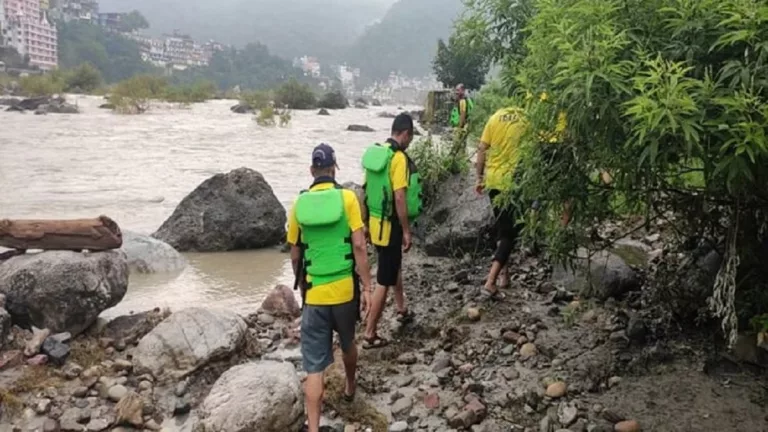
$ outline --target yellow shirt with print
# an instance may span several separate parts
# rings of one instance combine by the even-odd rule
[[[486,124],[480,141],[488,145],[486,156],[485,175],[484,187],[488,190],[495,189],[503,192],[511,187],[512,175],[520,159],[520,142],[527,128],[527,124],[521,109],[514,107],[500,109],[490,117]]]
[[[390,182],[393,192],[402,189],[406,189],[408,185],[407,162],[405,154],[401,151],[394,152],[394,154],[390,163],[389,172]],[[388,246],[390,241],[392,222],[386,219],[383,221],[379,218],[372,215],[369,218],[369,235],[372,243],[377,246]],[[397,218],[397,213],[393,194],[392,201],[392,217]]]
[[[352,300],[354,296],[354,287],[353,276],[326,284],[314,286],[307,291],[305,302],[310,305],[336,305],[346,303]],[[344,189],[343,194],[344,208],[350,231],[350,233],[363,228],[363,223],[359,203],[356,195],[353,191]],[[287,237],[287,242],[292,245],[298,244],[300,228],[295,215],[294,208],[292,208],[289,215]],[[332,183],[320,183],[310,188],[311,191],[317,191],[330,189],[336,186]],[[311,283],[311,276],[306,274],[306,281]]]

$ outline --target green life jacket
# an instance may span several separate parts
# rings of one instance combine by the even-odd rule
[[[393,220],[397,218],[394,201],[394,195],[390,177],[390,165],[395,153],[402,150],[392,147],[391,143],[382,144],[376,143],[368,148],[363,155],[362,164],[366,174],[365,190],[366,194],[366,205],[370,215],[378,218],[382,221],[389,219]],[[423,211],[421,177],[415,164],[404,151],[407,162],[407,168],[408,184],[406,192],[406,201],[409,220],[414,221]]]
[[[316,191],[311,190],[301,192],[294,206],[295,215],[301,231],[301,244],[303,255],[303,269],[305,274],[311,276],[311,283],[307,283],[306,289],[316,286],[338,281],[354,275],[354,257],[350,231],[344,205],[343,189],[339,186],[333,188]]]
[[[454,106],[451,112],[450,119],[450,125],[453,127],[458,127],[460,123],[461,115],[459,107],[459,100]],[[470,98],[465,98],[466,104],[466,121],[468,121],[471,113],[474,107],[474,101]]]

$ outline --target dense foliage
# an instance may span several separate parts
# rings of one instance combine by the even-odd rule
[[[65,92],[74,93],[86,93],[93,92],[101,86],[102,82],[101,74],[96,68],[89,64],[84,64],[74,69],[70,70],[57,69],[45,74],[24,76],[20,79],[19,83],[22,93],[29,96],[48,96]]]
[[[275,106],[293,109],[310,109],[315,107],[317,102],[316,97],[309,85],[305,83],[301,83],[295,79],[291,79],[281,85],[275,90],[274,99]]]
[[[591,241],[595,222],[617,217],[629,210],[642,211],[649,222],[674,214],[682,216],[670,222],[682,245],[691,244],[690,239],[701,239],[718,248],[724,259],[708,304],[733,342],[738,327],[745,327],[751,317],[768,310],[765,231],[768,219],[768,3],[752,0],[529,0],[512,3],[507,0],[470,0],[471,14],[459,25],[458,36],[483,42],[486,55],[504,66],[504,82],[519,94],[546,94],[547,98],[531,98],[525,108],[531,126],[526,140],[524,172],[519,185],[522,196],[553,203],[552,212],[529,230],[546,233],[551,253],[560,257]],[[567,113],[567,132],[560,142],[552,143],[536,131],[553,129],[560,111]],[[559,223],[560,203],[571,201],[575,211],[570,226],[562,229]],[[595,174],[605,169],[614,179],[609,186],[597,180]]]
[[[59,23],[58,30],[59,67],[66,69],[76,68],[85,63],[89,63],[99,70],[104,80],[108,83],[114,83],[136,75],[156,72],[156,68],[142,60],[138,46],[135,42],[115,33],[106,30],[99,26],[77,21]]]
[[[128,13],[127,13],[121,17],[118,27],[119,30],[123,32],[131,32],[135,31],[149,28],[149,23],[145,17],[137,10],[134,10]]]
[[[286,60],[271,54],[268,48],[264,45],[256,43],[246,45],[242,50],[233,48],[215,53],[207,67],[189,69],[175,75],[176,81],[184,83],[193,83],[203,79],[213,81],[220,89],[228,89],[238,86],[244,89],[267,89],[272,88],[291,78],[300,78],[303,74],[300,69],[294,68],[290,62]]]
[[[117,112],[123,114],[141,114],[149,109],[153,100],[160,100],[185,106],[193,103],[202,102],[214,97],[217,89],[212,82],[202,81],[189,85],[173,86],[169,84],[168,80],[162,77],[150,75],[139,75],[117,83],[111,90],[109,97],[109,101]]]
[[[322,98],[318,102],[318,107],[322,108],[331,109],[342,109],[347,108],[349,104],[348,100],[344,94],[341,90],[335,90],[325,93]]]
[[[410,76],[422,76],[431,73],[430,60],[436,51],[438,39],[449,37],[454,19],[458,18],[462,7],[461,0],[398,0],[390,9],[381,21],[369,27],[348,51],[346,58],[349,63],[360,68],[363,76],[376,80],[386,79],[392,71],[399,71]]]
[[[438,42],[437,52],[433,62],[433,69],[439,81],[447,87],[452,88],[461,83],[469,90],[479,89],[485,82],[485,77],[490,67],[488,58],[482,50],[472,45],[471,41],[454,36],[449,38],[447,45],[441,38]]]

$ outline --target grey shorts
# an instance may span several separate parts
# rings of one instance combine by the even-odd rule
[[[323,306],[305,305],[302,313],[301,332],[301,348],[304,371],[309,374],[321,373],[333,363],[333,332],[338,333],[342,351],[347,352],[354,344],[356,322],[359,315],[359,302],[354,300],[344,304],[329,306]]]

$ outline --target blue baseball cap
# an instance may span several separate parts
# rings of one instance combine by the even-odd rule
[[[327,144],[323,143],[317,146],[313,149],[312,156],[312,166],[318,168],[325,168],[334,167],[339,168],[336,161],[335,152],[331,146]]]

